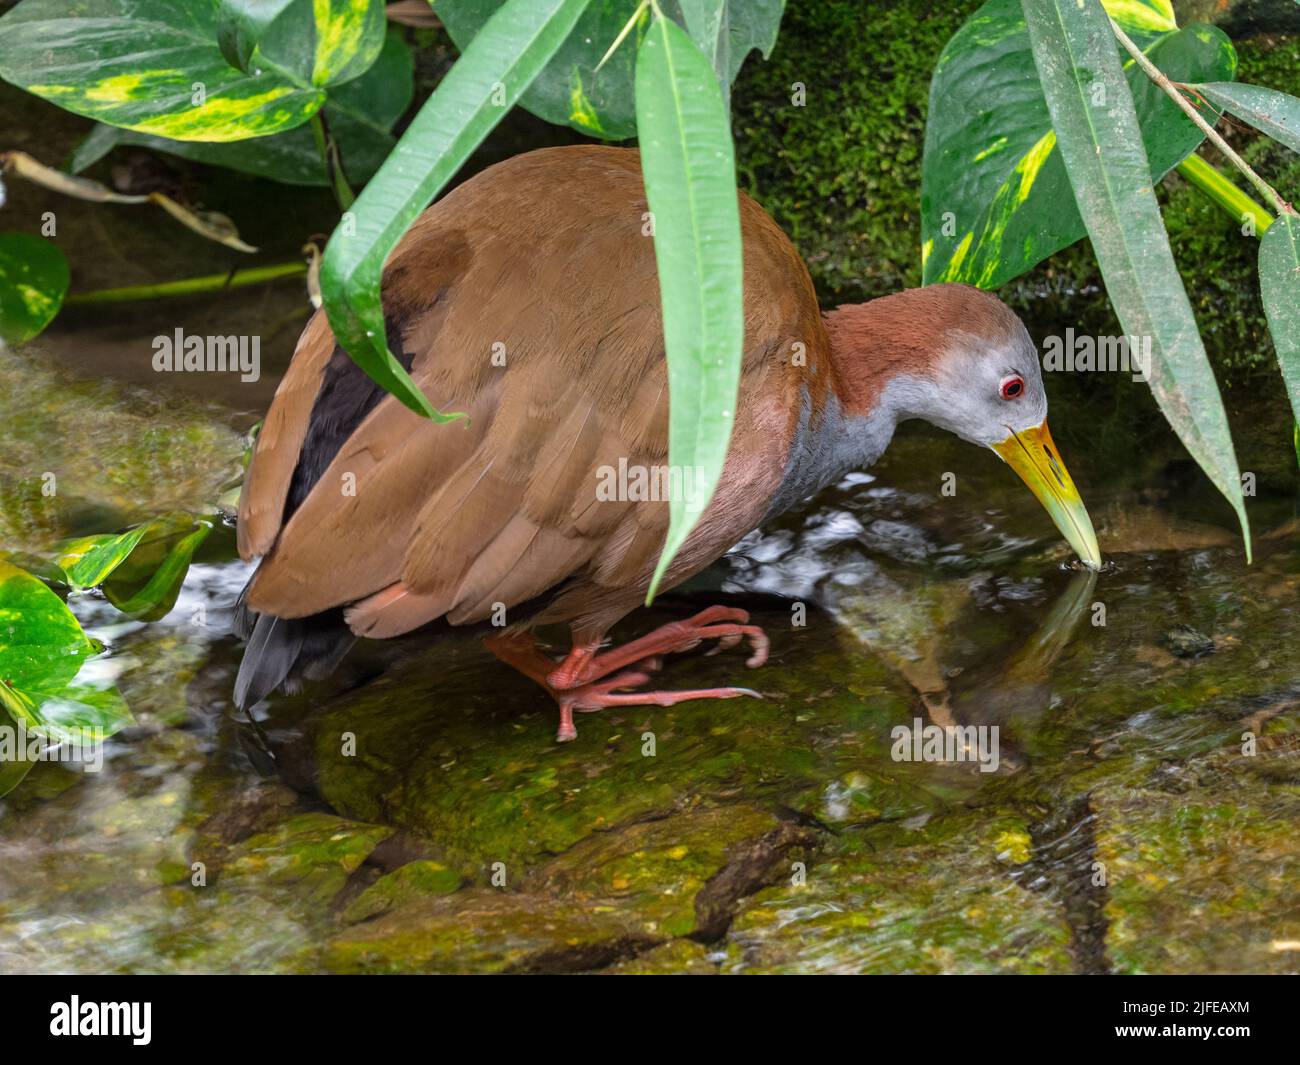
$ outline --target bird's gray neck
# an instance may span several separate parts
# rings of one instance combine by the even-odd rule
[[[764,520],[773,518],[851,472],[868,468],[878,460],[890,442],[898,422],[909,416],[906,412],[908,390],[895,388],[891,381],[868,416],[847,415],[837,397],[833,393],[814,424],[809,396],[805,392],[798,426],[783,477]]]

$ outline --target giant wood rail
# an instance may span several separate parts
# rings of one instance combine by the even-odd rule
[[[443,425],[417,416],[370,381],[337,345],[322,311],[309,321],[264,422],[239,504],[238,541],[242,557],[262,559],[241,600],[235,628],[250,639],[234,690],[240,706],[331,669],[356,636],[393,637],[431,623],[483,626],[491,652],[544,687],[560,706],[559,740],[574,738],[573,711],[753,694],[742,687],[677,692],[643,690],[665,655],[716,638],[722,647],[748,641],[750,668],[764,664],[768,640],[741,610],[719,605],[619,647],[603,647],[609,629],[644,600],[667,529],[669,503],[640,493],[601,493],[610,469],[659,470],[668,464],[668,388],[653,238],[643,232],[647,204],[636,150],[583,145],[534,151],[498,164],[462,184],[421,215],[385,265],[382,293],[389,345],[436,408],[467,413],[468,420]],[[821,313],[807,269],[789,240],[753,198],[738,193],[745,265],[743,362],[730,447],[716,495],[665,576],[669,588],[700,572],[754,528],[841,477],[876,462],[902,420],[921,418],[1000,454],[1039,498],[1086,566],[1101,561],[1092,525],[1047,430],[1045,397],[1034,346],[1020,319],[995,297],[965,285],[939,284]],[[550,623],[570,626],[573,649],[559,662],[544,654],[531,633]]]

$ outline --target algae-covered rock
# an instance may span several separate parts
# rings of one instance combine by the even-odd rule
[[[881,663],[866,657],[846,663],[829,640],[825,623],[791,631],[787,614],[768,625],[779,650],[799,656],[800,670],[770,666],[745,680],[763,686],[766,699],[690,703],[676,708],[637,707],[581,716],[577,741],[559,746],[553,741],[555,705],[530,683],[495,666],[473,640],[457,634],[423,648],[412,644],[401,664],[365,688],[348,692],[298,723],[306,738],[312,783],[328,803],[348,817],[399,824],[432,841],[449,864],[477,883],[486,883],[499,862],[508,886],[519,886],[530,869],[608,829],[672,815],[676,811],[742,801],[761,807],[778,793],[816,817],[824,780],[867,762],[896,770],[889,758],[888,727],[907,716],[906,693]],[[674,657],[661,675],[667,687],[704,687],[733,682],[744,663],[733,653],[710,658]]]
[[[723,972],[830,973],[1043,973],[1072,971],[1069,929],[1053,901],[1018,884],[1016,847],[1007,843],[1025,831],[1011,822],[991,816],[958,815],[901,835],[890,825],[877,837],[868,833],[850,850],[807,869],[806,882],[771,888],[756,895],[738,916],[726,938]]]
[[[1295,944],[1300,941],[1300,842],[1295,831],[1300,818],[1300,788],[1296,774],[1297,734],[1291,733],[1282,747],[1270,749],[1263,741],[1254,756],[1229,748],[1194,761],[1177,773],[1156,774],[1144,789],[1101,787],[1091,797],[1096,816],[1097,859],[1106,878],[1107,954],[1114,969],[1123,973],[1295,973],[1300,967]],[[1259,770],[1270,766],[1288,770],[1275,773]]]
[[[585,904],[561,898],[488,889],[469,889],[438,899],[419,901],[350,928],[330,940],[323,948],[322,963],[328,971],[347,973],[487,973],[509,971],[579,971],[599,968],[634,954],[657,942],[636,929],[636,921],[614,904],[589,901]]]
[[[770,813],[746,806],[727,806],[689,812],[591,835],[560,856],[541,866],[528,878],[527,888],[574,900],[581,905],[594,898],[611,899],[641,922],[647,935],[683,936],[700,930],[699,926],[715,921],[714,911],[737,901],[734,897],[712,904],[710,891],[701,898],[701,891],[743,855],[746,843],[758,847],[766,840],[773,864],[797,841],[793,837],[779,832],[780,822]]]
[[[223,868],[221,878],[224,888],[241,878],[256,878],[263,882],[293,889],[296,896],[305,903],[325,905],[335,897],[351,875],[382,840],[392,834],[391,828],[352,822],[324,813],[305,813],[292,817],[268,831],[250,837],[235,848]]]
[[[456,891],[463,882],[461,876],[441,863],[427,859],[420,859],[405,864],[380,878],[345,908],[341,916],[349,924],[371,919],[396,907],[421,898],[444,895]]]

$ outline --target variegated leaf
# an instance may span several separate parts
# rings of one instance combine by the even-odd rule
[[[932,82],[922,181],[922,246],[924,282],[959,281],[994,289],[1086,235],[1076,207],[1035,69],[1020,0],[988,0],[949,41],[938,62]],[[1228,37],[1215,28],[1197,25],[1178,30],[1168,0],[1103,0],[1103,6],[1169,75],[1180,81],[1229,80],[1235,74],[1236,56]],[[1157,180],[1198,147],[1203,135],[1129,60],[1125,65],[1153,175]],[[1090,86],[1090,105],[1105,116],[1110,105],[1100,82]]]

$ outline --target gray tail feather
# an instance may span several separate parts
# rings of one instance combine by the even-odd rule
[[[302,678],[319,679],[333,670],[356,640],[343,621],[341,610],[298,619],[284,619],[251,611],[245,602],[246,588],[237,602],[233,627],[235,634],[249,640],[234,685],[234,702],[242,710],[252,706],[278,688],[293,692],[299,687]]]

